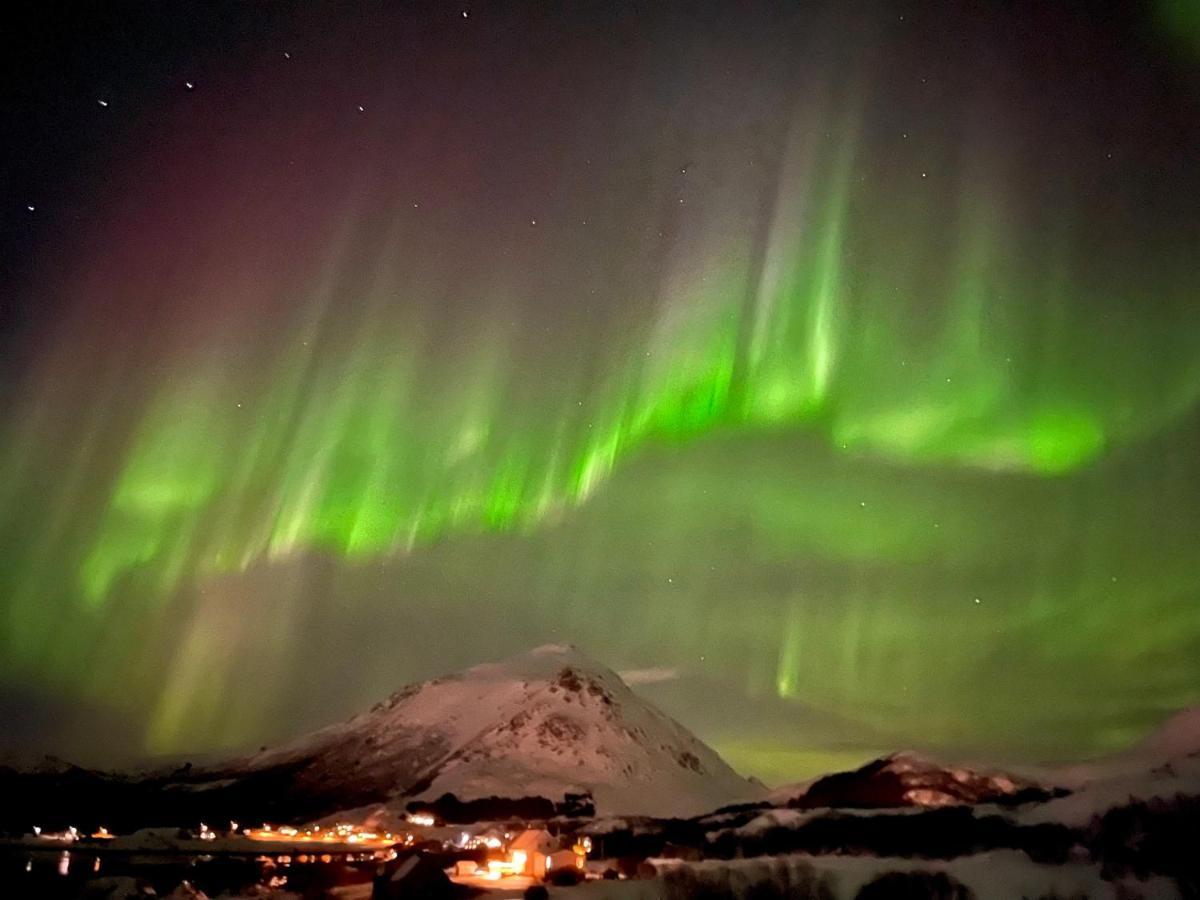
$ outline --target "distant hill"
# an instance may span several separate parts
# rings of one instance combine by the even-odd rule
[[[870,762],[855,770],[827,775],[806,784],[773,790],[771,797],[773,804],[805,809],[818,808],[879,809],[901,807],[934,807],[990,803],[1015,804],[1049,799],[1055,792],[1027,779],[1003,772],[982,772],[967,768],[944,766],[911,752],[899,752]]]

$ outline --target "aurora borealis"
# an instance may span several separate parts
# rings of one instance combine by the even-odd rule
[[[901,747],[1034,763],[1116,752],[1200,693],[1200,25],[1166,1],[1068,10],[1044,4],[782,3],[758,7],[316,4],[284,10],[185,4],[162,41],[134,51],[135,39],[165,26],[139,4],[64,30],[17,91],[5,131],[31,135],[4,186],[6,242],[22,261],[7,270],[0,447],[0,678],[7,708],[31,711],[14,739],[114,757],[209,752],[260,744],[359,710],[405,683],[549,641],[572,641],[616,669],[669,668],[677,677],[640,688],[746,772],[779,781]],[[58,85],[54,53],[84,52]],[[71,151],[44,152],[69,123]]]

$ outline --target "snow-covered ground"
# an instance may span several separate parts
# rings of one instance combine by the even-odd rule
[[[978,900],[1001,900],[1052,895],[1103,900],[1133,895],[1150,900],[1172,900],[1180,896],[1174,885],[1165,879],[1116,883],[1103,881],[1098,866],[1083,864],[1052,866],[1036,864],[1015,850],[976,855],[945,862],[845,856],[794,856],[721,862],[715,861],[675,865],[707,880],[746,892],[753,884],[793,885],[791,896],[802,899],[807,895],[796,888],[807,870],[839,900],[852,900],[861,888],[880,875],[891,872],[943,872],[966,885]],[[565,900],[667,900],[683,896],[672,892],[663,878],[646,880],[597,881],[571,888],[550,888],[550,897]],[[785,884],[779,876],[782,866],[791,876]],[[1122,885],[1134,889],[1134,894],[1119,894]]]
[[[793,856],[736,861],[678,864],[710,883],[723,885],[744,893],[757,884],[770,884],[780,889],[791,888],[787,896],[798,898],[826,896],[797,887],[806,882],[827,888],[836,900],[852,900],[864,886],[883,874],[899,872],[944,872],[970,889],[977,900],[1011,900],[1022,897],[1085,897],[1089,900],[1117,900],[1122,897],[1139,897],[1145,900],[1176,900],[1180,895],[1175,886],[1165,879],[1133,880],[1112,883],[1101,879],[1098,867],[1085,864],[1050,866],[1033,863],[1020,852],[1002,851],[942,862],[842,856],[828,857]],[[592,881],[573,887],[549,887],[549,896],[555,900],[682,900],[681,886],[672,891],[666,880],[660,878],[617,881]],[[521,897],[520,886],[502,884],[493,886],[489,898]],[[338,895],[346,900],[364,900],[370,896],[369,887],[342,888]],[[787,871],[786,881],[780,874]]]

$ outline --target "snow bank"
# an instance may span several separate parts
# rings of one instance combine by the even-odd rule
[[[1019,812],[1014,818],[1022,824],[1058,823],[1074,827],[1084,827],[1095,817],[1113,808],[1134,802],[1155,799],[1170,799],[1181,794],[1191,796],[1200,796],[1200,757],[1186,757],[1134,774],[1120,774],[1098,779],[1084,785],[1073,794],[1030,807]]]
[[[620,882],[593,882],[573,888],[551,890],[551,897],[566,900],[681,900],[698,883],[731,889],[734,896],[746,895],[757,886],[773,886],[779,895],[799,898],[829,896],[842,900],[852,900],[862,888],[883,874],[901,872],[942,872],[967,886],[978,900],[1011,900],[1016,897],[1085,896],[1092,900],[1117,900],[1126,887],[1147,900],[1175,900],[1179,895],[1174,885],[1162,879],[1117,883],[1103,881],[1098,867],[1081,863],[1056,866],[1036,864],[1017,851],[1002,851],[941,862],[886,858],[789,856],[738,861],[687,863],[672,860],[657,861],[665,874],[656,879]]]

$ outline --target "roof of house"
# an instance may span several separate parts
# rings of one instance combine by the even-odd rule
[[[529,829],[516,836],[510,845],[510,849],[517,850],[536,850],[548,844],[556,843],[555,838],[547,831],[543,829]]]

